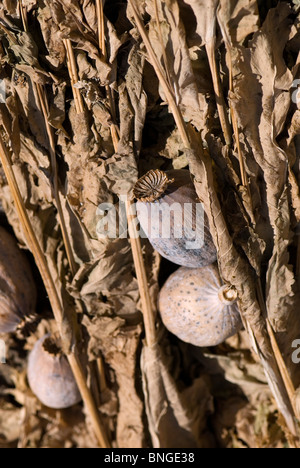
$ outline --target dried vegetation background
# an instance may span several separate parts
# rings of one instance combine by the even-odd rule
[[[88,352],[88,379],[108,441],[115,447],[287,447],[297,445],[297,389],[300,384],[300,367],[291,363],[292,341],[300,337],[300,303],[299,292],[300,254],[299,233],[300,211],[299,185],[300,171],[299,109],[295,97],[300,62],[299,1],[255,0],[55,0],[2,0],[0,7],[0,78],[5,82],[7,102],[0,104],[1,149],[11,163],[21,195],[63,308],[60,325],[56,325],[36,263],[28,250],[39,294],[37,308],[38,322],[29,336],[6,336],[8,364],[0,366],[0,447],[94,447],[98,445],[90,416],[81,405],[58,412],[42,406],[29,390],[26,378],[26,356],[38,338],[51,329],[62,329],[69,349],[75,340]],[[184,168],[189,165],[197,191],[205,205],[218,254],[219,267],[224,280],[237,287],[245,331],[216,348],[202,349],[187,345],[165,331],[157,318],[157,329],[151,343],[145,339],[140,292],[129,239],[99,239],[96,231],[102,215],[97,208],[100,203],[118,203],[119,198],[131,190],[138,177],[150,169]],[[13,230],[21,246],[31,249],[16,207],[16,200],[1,170],[1,224]],[[143,240],[143,252],[153,311],[158,290],[175,266],[160,259]],[[80,325],[71,327],[75,317]]]

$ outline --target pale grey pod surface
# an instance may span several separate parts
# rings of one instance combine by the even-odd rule
[[[33,315],[35,311],[36,299],[36,289],[30,265],[24,253],[19,247],[15,238],[2,227],[0,227],[0,333],[7,333],[14,332],[23,321],[25,317],[29,317]]]
[[[161,255],[176,264],[193,268],[211,264],[216,261],[217,253],[209,230],[208,219],[198,198],[188,170],[172,170],[167,172],[157,171],[151,171],[143,177],[146,181],[149,173],[157,174],[157,179],[162,178],[162,189],[157,190],[153,201],[151,197],[142,198],[144,186],[135,192],[138,200],[136,204],[137,214],[141,227],[154,249],[158,251]],[[171,180],[168,185],[165,181],[164,176]],[[155,188],[155,182],[151,183]],[[145,187],[145,193],[147,193],[147,187]]]
[[[45,406],[55,409],[63,409],[73,406],[81,401],[81,396],[76,383],[68,361],[65,355],[59,354],[55,356],[44,349],[45,342],[51,335],[46,335],[38,340],[29,355],[27,373],[29,385],[32,391]]]
[[[221,343],[238,332],[242,327],[242,323],[237,304],[231,295],[230,290],[226,300],[223,294],[224,288],[216,264],[200,268],[192,269],[181,267],[168,278],[159,295],[159,309],[162,320],[167,329],[183,341],[187,342],[199,347],[214,346]]]
[[[1,291],[0,294],[0,334],[9,333],[15,332],[19,326],[22,322],[22,313],[20,309],[16,307],[14,301],[10,298],[5,297]]]

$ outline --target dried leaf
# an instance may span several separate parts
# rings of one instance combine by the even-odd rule
[[[150,23],[149,37],[158,57],[166,69],[172,83],[172,91],[176,98],[176,101],[186,121],[191,121],[199,131],[205,127],[207,115],[208,106],[204,95],[199,93],[195,83],[195,79],[191,63],[189,51],[186,44],[184,27],[180,17],[180,11],[177,2],[170,0],[159,2],[159,27],[157,23],[157,18],[154,9],[153,2],[146,2],[147,10],[152,19]],[[167,63],[164,63],[164,56],[167,56]],[[163,99],[165,99],[164,93],[160,90]],[[161,29],[161,35],[158,33]]]
[[[251,34],[257,31],[259,26],[259,14],[257,0],[236,0],[232,1],[224,0],[220,0],[217,13],[218,19],[223,25],[226,24],[231,42],[234,44],[240,44]]]
[[[13,167],[33,227],[67,310],[77,311],[89,358],[89,378],[101,416],[117,447],[142,447],[150,445],[149,432],[156,447],[266,447],[281,447],[287,442],[277,419],[274,397],[291,430],[295,431],[292,408],[274,356],[265,321],[267,315],[276,333],[276,338],[295,387],[300,383],[299,365],[293,363],[292,341],[300,334],[298,282],[299,256],[295,222],[299,220],[299,111],[293,98],[299,70],[299,12],[287,2],[278,2],[276,9],[255,0],[171,0],[135,1],[176,104],[166,106],[166,96],[152,67],[128,2],[104,2],[104,31],[106,51],[100,49],[96,3],[88,0],[22,0],[22,18],[17,0],[3,0],[0,6],[0,65],[7,101],[0,104],[1,134],[11,152]],[[204,352],[166,334],[154,348],[142,347],[142,307],[128,239],[99,238],[99,228],[107,213],[97,207],[114,206],[120,216],[119,198],[130,191],[140,174],[155,168],[185,167],[189,163],[199,197],[204,203],[219,256],[219,266],[224,280],[237,288],[245,331],[219,347]],[[1,366],[0,446],[41,447],[94,447],[97,443],[80,405],[59,414],[42,406],[27,388],[23,345],[13,336],[7,338],[11,365]],[[53,196],[53,183],[49,149],[49,135],[33,82],[44,84],[49,107],[46,111],[53,133],[63,216],[78,270],[73,278],[69,269]],[[159,288],[175,267],[161,259],[143,239],[143,252],[151,297],[155,304]],[[2,171],[0,175],[1,222],[7,218],[21,244],[25,244],[23,231]],[[216,79],[224,96],[223,113],[228,120],[227,91],[232,116],[237,118],[239,134],[224,147],[218,112],[220,116],[220,96],[216,92]],[[82,99],[84,110],[77,114],[63,41],[70,38],[79,80],[75,86]],[[39,314],[45,319],[26,341],[25,351],[29,350],[38,337],[52,327],[47,299],[41,284],[39,291]],[[186,121],[177,129],[170,111],[176,108]],[[241,185],[240,158],[242,154],[249,185]],[[243,337],[248,333],[257,356],[253,357]],[[184,142],[190,143],[194,150],[187,150],[181,138],[183,129],[187,129]],[[103,360],[99,384],[95,361]],[[205,140],[203,151],[200,133]]]
[[[166,360],[161,347],[155,345],[152,347],[144,347],[141,358],[141,367],[143,374],[143,384],[145,399],[146,409],[152,441],[154,448],[168,448],[197,447],[201,448],[213,446],[213,441],[206,427],[206,419],[213,408],[211,396],[208,390],[205,378],[194,380],[192,388],[187,388],[180,393],[176,387],[176,383],[169,372],[170,364]],[[193,410],[189,407],[189,400],[193,395],[193,401],[197,401],[197,412]]]
[[[277,291],[285,290],[288,296],[293,296],[292,286],[294,282],[291,268],[287,264],[289,256],[288,251],[289,242],[290,218],[287,197],[287,156],[276,142],[276,138],[280,132],[285,121],[290,104],[290,96],[289,92],[293,79],[292,75],[284,63],[283,50],[288,37],[290,21],[288,17],[291,9],[284,3],[275,10],[271,10],[261,30],[255,34],[250,49],[241,50],[241,58],[239,62],[240,71],[235,80],[235,96],[231,98],[238,117],[239,125],[243,129],[257,162],[263,170],[266,184],[266,194],[269,212],[269,217],[274,233],[274,253],[269,265],[267,292],[272,291],[268,296],[268,310],[269,316],[276,330],[282,329],[281,316],[284,323],[290,306],[281,304],[279,308]],[[248,84],[243,83],[241,79],[246,74],[248,78]],[[249,82],[250,76],[252,82],[249,94]],[[278,228],[278,217],[282,218]]]

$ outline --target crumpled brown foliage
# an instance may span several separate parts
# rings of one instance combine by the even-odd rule
[[[248,192],[240,193],[243,198],[237,207],[248,220],[246,227],[249,246],[242,245],[246,259],[238,251],[239,224],[230,226],[236,236],[233,243],[225,216],[226,204],[222,208],[215,189],[214,178],[211,163],[196,140],[197,136],[194,131],[193,151],[187,152],[190,169],[195,177],[195,185],[199,196],[203,201],[210,220],[212,233],[218,249],[219,263],[223,279],[237,288],[242,315],[254,340],[253,344],[260,356],[278,404],[285,415],[291,430],[295,431],[290,403],[279,373],[264,321],[265,307],[270,322],[275,332],[287,330],[289,317],[299,302],[295,286],[295,274],[289,262],[289,250],[292,239],[289,202],[288,167],[289,159],[276,140],[282,131],[292,104],[290,93],[294,77],[284,60],[283,51],[291,35],[291,7],[285,3],[270,11],[262,27],[258,30],[258,8],[254,1],[248,5],[247,14],[243,14],[244,24],[238,17],[235,22],[236,28],[229,29],[233,4],[230,9],[227,2],[206,2],[205,7],[198,2],[188,1],[196,18],[197,30],[206,46],[214,47],[216,43],[216,28],[218,20],[227,50],[227,61],[232,77],[230,100],[231,111],[241,133],[242,156],[248,169],[249,163],[255,169]],[[162,2],[166,7],[163,20],[169,25],[168,38],[175,52],[177,46],[183,56],[185,49],[181,42],[183,26],[173,4],[173,23],[167,19],[167,2]],[[162,53],[160,60],[166,71],[166,79],[176,74],[178,53],[165,57]],[[266,306],[263,307],[260,282],[265,281]],[[237,2],[234,10],[237,15],[245,8],[244,2]],[[180,84],[171,78],[175,95],[180,94]],[[250,30],[254,34],[250,43],[242,44]],[[291,346],[291,333],[286,335],[286,348]],[[162,50],[165,40],[161,31],[159,39]],[[267,271],[263,271],[262,260],[269,262]],[[183,67],[193,83],[191,69]],[[176,30],[178,39],[174,46],[172,38]],[[258,256],[254,248],[256,243],[262,251]],[[264,179],[265,186],[259,186],[259,176]],[[205,136],[212,150],[211,136]],[[213,154],[215,161],[219,162],[221,157]],[[252,186],[256,204],[252,204]],[[244,94],[235,97],[241,88]],[[261,211],[264,217],[264,226],[262,226]],[[289,359],[287,367],[294,367]],[[250,267],[255,267],[258,278]],[[184,111],[177,100],[183,116]],[[297,337],[298,328],[293,331]],[[151,15],[158,17],[157,11]],[[245,35],[239,34],[244,29]],[[237,60],[241,54],[242,60]]]
[[[166,350],[167,343],[163,346],[163,339],[158,347],[157,343],[151,347],[144,346],[141,357],[141,366],[146,410],[151,437],[154,448],[170,447],[175,448],[212,448],[216,445],[207,427],[208,416],[213,412],[213,399],[209,389],[209,383],[205,376],[194,379],[193,384],[181,390],[174,376],[170,372],[172,357],[167,355]],[[189,404],[190,400],[197,407],[197,411]]]
[[[233,85],[235,91],[230,96],[230,101],[236,114],[241,132],[246,139],[243,143],[243,156],[246,161],[255,159],[257,166],[256,173],[261,170],[265,184],[265,191],[257,210],[268,213],[265,225],[269,223],[273,231],[273,240],[269,236],[269,229],[257,231],[258,235],[265,234],[264,240],[269,249],[273,244],[273,250],[266,275],[266,302],[268,317],[275,331],[287,331],[289,317],[299,304],[299,296],[295,291],[295,278],[292,265],[289,264],[289,250],[292,238],[291,229],[291,214],[289,202],[288,165],[289,161],[287,156],[275,140],[282,130],[291,106],[290,91],[294,77],[284,62],[283,50],[287,43],[292,23],[290,17],[291,9],[286,3],[270,11],[261,29],[255,33],[247,48],[237,44],[236,38],[231,38],[231,46],[228,52],[234,55]],[[250,324],[261,349],[268,354],[262,316],[255,298],[255,284],[247,279],[249,290],[240,293],[243,314]],[[232,261],[238,255],[232,255],[227,266],[221,252],[228,252],[228,245],[220,248],[220,262],[222,274],[231,284],[237,282],[241,285],[245,284],[241,277],[244,268],[237,265],[236,274],[232,270]],[[267,366],[266,371],[271,373],[272,382],[276,374],[276,365],[272,359],[263,360]],[[284,350],[291,346],[291,334],[287,333],[286,342],[282,345]],[[218,14],[229,29],[220,5]],[[223,232],[224,227],[220,224],[216,231]],[[294,367],[289,359],[286,366]],[[215,223],[218,215],[216,211],[213,217]],[[257,176],[252,183],[258,186]],[[294,332],[296,337],[299,332],[298,327]],[[224,242],[224,236],[220,242]]]
[[[299,18],[288,2],[282,2],[263,19],[256,0],[215,1],[175,0],[137,2],[147,24],[149,36],[158,58],[170,71],[169,78],[177,102],[197,148],[200,131],[205,142],[205,154],[199,164],[200,145],[197,153],[185,150],[165,102],[166,98],[151,67],[127,2],[105,2],[106,60],[98,46],[96,4],[85,0],[22,0],[28,14],[30,33],[24,32],[16,0],[4,0],[0,6],[1,76],[5,79],[7,95],[6,105],[0,104],[0,120],[3,136],[12,151],[14,170],[33,226],[66,305],[78,313],[84,327],[91,367],[100,357],[105,363],[107,386],[97,402],[114,445],[121,447],[159,446],[163,447],[246,446],[281,446],[284,436],[274,415],[276,411],[260,362],[249,351],[250,343],[232,342],[210,354],[173,340],[167,334],[153,349],[142,346],[142,320],[138,284],[135,276],[130,245],[127,239],[99,239],[97,232],[103,216],[97,207],[106,203],[118,204],[120,197],[129,192],[139,175],[152,168],[185,167],[188,161],[195,178],[195,185],[205,204],[219,256],[220,269],[224,279],[237,287],[241,301],[242,316],[252,329],[271,381],[277,382],[278,374],[269,344],[263,315],[257,299],[257,275],[262,277],[268,315],[295,382],[299,386],[299,371],[291,362],[291,342],[299,332],[299,321],[295,315],[299,300],[295,263],[289,253],[297,247],[296,226],[299,221],[299,156],[294,145],[299,129],[299,112],[291,101],[290,89],[299,72],[299,55],[296,59]],[[90,446],[95,443],[89,426],[86,436],[82,409],[78,407],[60,415],[41,407],[26,386],[23,361],[23,381],[10,382],[9,391],[23,408],[14,408],[4,399],[0,407],[0,443],[9,446],[18,440],[21,446]],[[211,41],[217,49],[224,93],[238,120],[240,142],[250,185],[250,193],[241,185],[237,149],[224,146],[216,109],[216,103],[205,47]],[[78,269],[74,279],[70,275],[53,197],[48,137],[32,82],[45,86],[49,103],[49,121],[55,132],[61,196],[67,228]],[[66,65],[65,38],[71,39],[79,76],[78,88],[84,101],[84,113],[77,114]],[[20,242],[26,244],[7,184],[1,179],[1,204]],[[143,248],[151,294],[154,302],[158,291],[159,260],[145,240]],[[110,135],[114,116],[104,86],[110,86],[117,111],[120,141],[116,152]],[[228,91],[228,49],[232,55],[233,90]],[[282,412],[291,411],[283,397]],[[20,388],[27,393],[22,401]],[[40,329],[32,336],[38,339]]]

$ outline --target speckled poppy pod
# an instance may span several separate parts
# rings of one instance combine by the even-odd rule
[[[232,287],[223,285],[216,264],[197,269],[180,268],[168,278],[159,295],[159,309],[162,320],[167,329],[183,341],[187,342],[200,347],[214,346],[221,343],[241,330],[242,324],[237,304],[237,291]]]
[[[0,227],[0,333],[7,333],[14,332],[26,322],[34,318],[34,311],[36,303],[36,290],[35,285],[31,271],[30,265],[25,255],[18,246],[17,242],[13,236],[7,232],[4,228]]]
[[[28,381],[32,391],[45,406],[55,409],[63,409],[73,406],[81,401],[81,396],[76,383],[70,366],[66,356],[62,353],[58,340],[47,334],[39,340],[36,343],[28,358],[28,367],[27,371]]]
[[[214,263],[217,257],[216,249],[209,230],[208,219],[203,210],[203,206],[197,195],[188,170],[173,170],[165,172],[158,170],[151,170],[137,182],[134,188],[134,195],[137,201],[136,206],[138,219],[143,230],[153,247],[164,257],[176,264],[192,268],[196,268]]]

